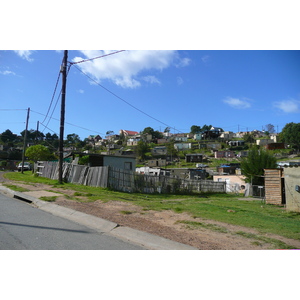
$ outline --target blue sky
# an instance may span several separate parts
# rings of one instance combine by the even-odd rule
[[[65,127],[65,134],[77,133],[82,140],[91,134],[105,135],[110,129],[116,133],[121,129],[140,131],[149,126],[162,131],[168,126],[172,127],[171,132],[189,132],[192,125],[211,125],[232,131],[261,130],[268,124],[273,124],[280,131],[287,122],[300,122],[300,51],[252,51],[165,50],[161,51],[149,50],[128,50],[94,60],[72,65],[67,80]],[[10,129],[16,134],[25,129],[26,109],[31,108],[29,129],[36,129],[37,121],[42,122],[39,129],[43,132],[59,133],[61,78],[51,106],[50,105],[63,56],[63,51],[16,51],[2,50],[0,54],[0,95],[1,111],[0,132]],[[70,63],[107,54],[118,50],[80,51],[70,50],[68,59]]]

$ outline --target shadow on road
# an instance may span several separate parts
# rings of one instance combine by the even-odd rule
[[[10,225],[17,226],[29,227],[42,229],[53,230],[64,231],[71,232],[86,233],[90,233],[92,232],[81,230],[75,230],[62,228],[48,227],[43,226],[29,225],[16,223],[6,222],[1,222],[0,220],[0,224]]]

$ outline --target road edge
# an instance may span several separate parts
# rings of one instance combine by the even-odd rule
[[[120,225],[116,223],[94,216],[84,213],[49,202],[41,200],[30,195],[26,195],[25,193],[14,191],[4,186],[0,185],[0,193],[12,198],[14,198],[34,204],[37,208],[48,212],[52,214],[75,222],[88,227],[102,233],[110,235],[120,239],[128,241],[144,247],[149,250],[198,250],[197,248],[171,240],[155,235],[128,227]]]

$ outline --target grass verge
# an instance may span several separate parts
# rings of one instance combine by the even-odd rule
[[[22,192],[26,192],[30,190],[19,186],[18,186],[10,184],[5,184],[4,182],[3,186],[5,186],[10,189],[15,191]]]
[[[122,201],[141,206],[144,211],[151,210],[155,210],[159,211],[166,210],[172,210],[178,213],[186,212],[195,218],[209,219],[235,225],[253,228],[262,233],[269,233],[278,235],[293,239],[300,240],[300,213],[292,212],[287,212],[283,207],[271,205],[262,204],[260,200],[254,201],[242,201],[238,200],[238,196],[230,194],[206,194],[204,198],[203,195],[173,195],[151,194],[152,195],[133,193],[125,193],[113,191],[106,189],[66,183],[60,186],[57,181],[39,177],[34,177],[30,171],[22,173],[13,172],[5,174],[5,177],[11,180],[32,183],[40,183],[47,184],[58,189],[63,193],[64,189],[69,189],[74,191],[74,196],[83,196],[90,202],[100,200],[104,202],[113,201]],[[75,198],[75,202],[84,200]]]

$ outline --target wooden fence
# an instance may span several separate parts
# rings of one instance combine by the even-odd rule
[[[68,163],[63,163],[63,177],[64,181],[71,183],[97,187],[101,187],[106,188],[108,180],[108,167],[91,167],[80,165],[76,165]],[[59,167],[57,162],[50,162],[44,161],[46,162],[38,162],[37,168],[37,172],[40,176],[56,180],[58,180],[58,167]]]
[[[75,165],[68,163],[63,163],[63,177],[66,182],[105,188],[108,187],[114,190],[128,192],[153,193],[174,194],[183,194],[206,193],[212,192],[219,193],[226,193],[226,182],[217,182],[209,180],[194,180],[174,178],[169,176],[155,176],[135,173],[134,171],[118,169],[113,167],[91,167],[80,165]],[[39,162],[37,167],[39,175],[52,179],[58,179],[58,162]]]

